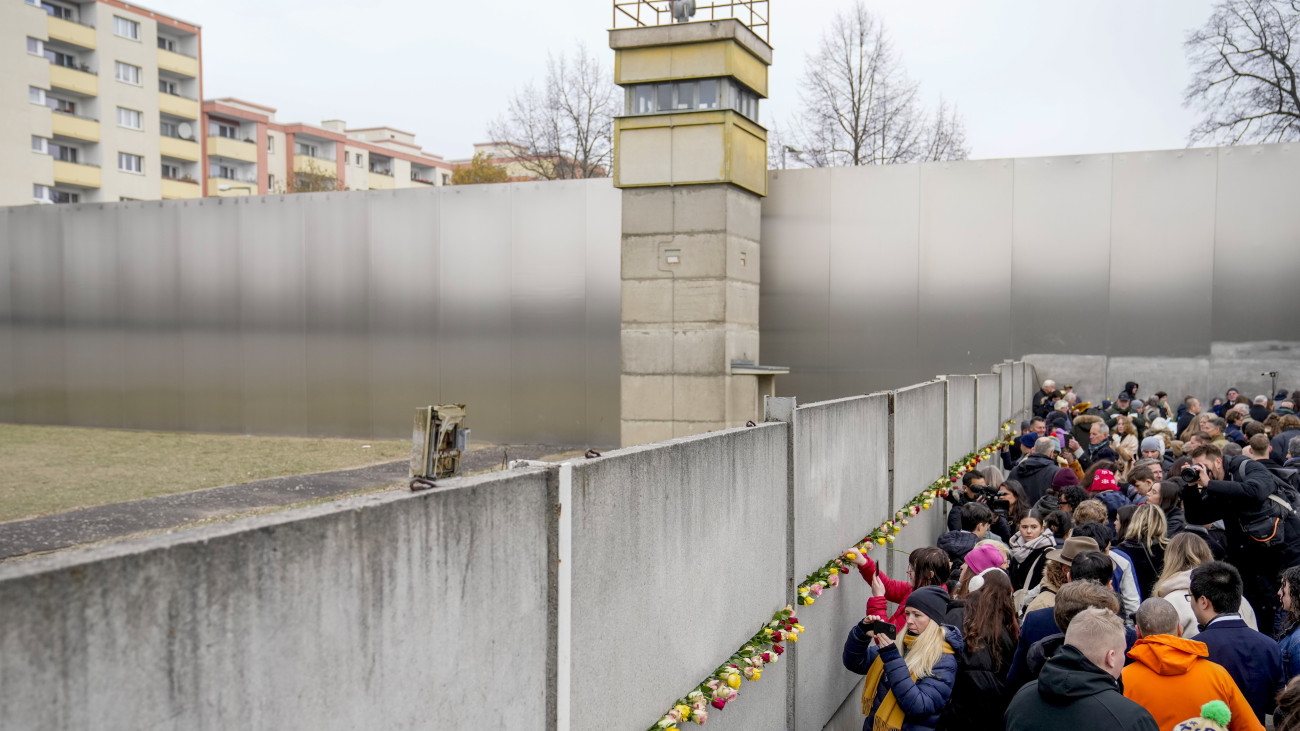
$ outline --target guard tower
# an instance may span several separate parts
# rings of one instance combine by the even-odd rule
[[[767,130],[759,123],[759,101],[767,97],[772,50],[767,41],[768,0],[704,0],[697,9],[693,0],[614,0],[614,26],[609,38],[615,54],[615,81],[625,92],[625,111],[615,122],[614,185],[623,190],[622,232],[621,429],[623,445],[640,444],[741,425],[760,417],[762,396],[773,394],[775,377],[788,369],[759,365],[760,202],[767,192]]]

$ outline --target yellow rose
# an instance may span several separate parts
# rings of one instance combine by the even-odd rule
[[[752,681],[756,681],[760,680],[762,675],[762,671],[756,668],[753,672],[753,676],[751,679]]]
[[[891,535],[886,537],[887,542],[890,543],[894,543],[895,541],[895,536]]]
[[[847,553],[846,552],[845,557],[850,560],[855,560],[857,557],[855,553],[851,551]]]
[[[727,680],[727,684],[734,689],[738,689],[741,684],[741,676],[735,673],[728,675]]]
[[[828,572],[832,575],[838,575],[839,572],[837,568],[832,567]]]
[[[886,542],[885,538],[882,537],[877,539],[877,543],[882,546],[884,546]]]

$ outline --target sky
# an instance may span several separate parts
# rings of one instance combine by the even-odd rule
[[[487,124],[501,115],[514,91],[543,75],[547,54],[569,51],[582,44],[613,66],[607,31],[612,21],[612,0],[429,0],[305,1],[299,0],[147,0],[151,8],[203,26],[204,98],[231,96],[277,108],[278,121],[317,123],[325,119],[344,119],[350,127],[390,126],[414,133],[425,150],[452,159],[470,156],[473,143],[485,141]],[[1184,148],[1196,116],[1181,105],[1189,74],[1182,44],[1187,33],[1207,19],[1214,0],[1100,0],[1071,4],[1030,0],[869,0],[866,5],[885,25],[909,75],[921,84],[921,96],[933,106],[941,97],[956,105],[964,118],[973,159]],[[763,123],[784,126],[800,109],[799,87],[807,55],[851,0],[772,0],[774,63],[771,73],[771,97],[760,109]]]

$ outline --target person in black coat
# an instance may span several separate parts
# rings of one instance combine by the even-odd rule
[[[1061,649],[1046,662],[1038,679],[1027,684],[1013,697],[1005,716],[1007,731],[1041,731],[1045,729],[1106,729],[1110,731],[1157,731],[1158,727],[1150,713],[1122,695],[1118,681],[1124,665],[1125,651],[1124,624],[1115,614],[1104,609],[1093,608],[1082,611],[1071,622]]]
[[[1267,634],[1275,633],[1278,614],[1278,577],[1285,568],[1300,564],[1300,514],[1279,504],[1278,484],[1264,463],[1242,456],[1226,457],[1214,445],[1201,445],[1192,451],[1192,467],[1198,471],[1199,479],[1183,491],[1184,510],[1188,524],[1206,525],[1222,519],[1227,530],[1228,560],[1235,565],[1250,568],[1244,577],[1245,596],[1255,610],[1259,628]]]
[[[1208,659],[1224,667],[1230,674],[1256,714],[1261,725],[1265,722],[1265,715],[1273,712],[1276,696],[1286,682],[1280,651],[1277,643],[1269,637],[1248,627],[1238,613],[1242,598],[1242,577],[1235,567],[1226,562],[1214,561],[1202,564],[1192,570],[1189,591],[1192,601],[1192,609],[1202,630],[1195,636],[1195,641],[1204,643],[1208,650]]]
[[[1001,731],[1003,716],[1010,700],[1006,679],[1017,641],[1011,582],[1000,569],[992,568],[978,575],[983,584],[968,596],[962,619],[964,649],[958,656],[958,670],[951,700],[937,728],[942,729],[981,731]]]
[[[1057,390],[1055,382],[1049,379],[1044,381],[1041,388],[1032,396],[1032,412],[1034,416],[1045,418],[1052,411],[1055,401],[1063,397],[1063,394]]]
[[[1007,479],[1017,481],[1022,487],[1030,504],[1037,503],[1048,491],[1057,472],[1060,468],[1055,459],[1058,447],[1055,439],[1045,437],[1035,440],[1032,453],[1012,469]]]

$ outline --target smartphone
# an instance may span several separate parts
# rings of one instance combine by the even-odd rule
[[[878,634],[882,634],[892,639],[896,639],[897,635],[897,627],[890,622],[877,620],[866,627],[867,631]]]

